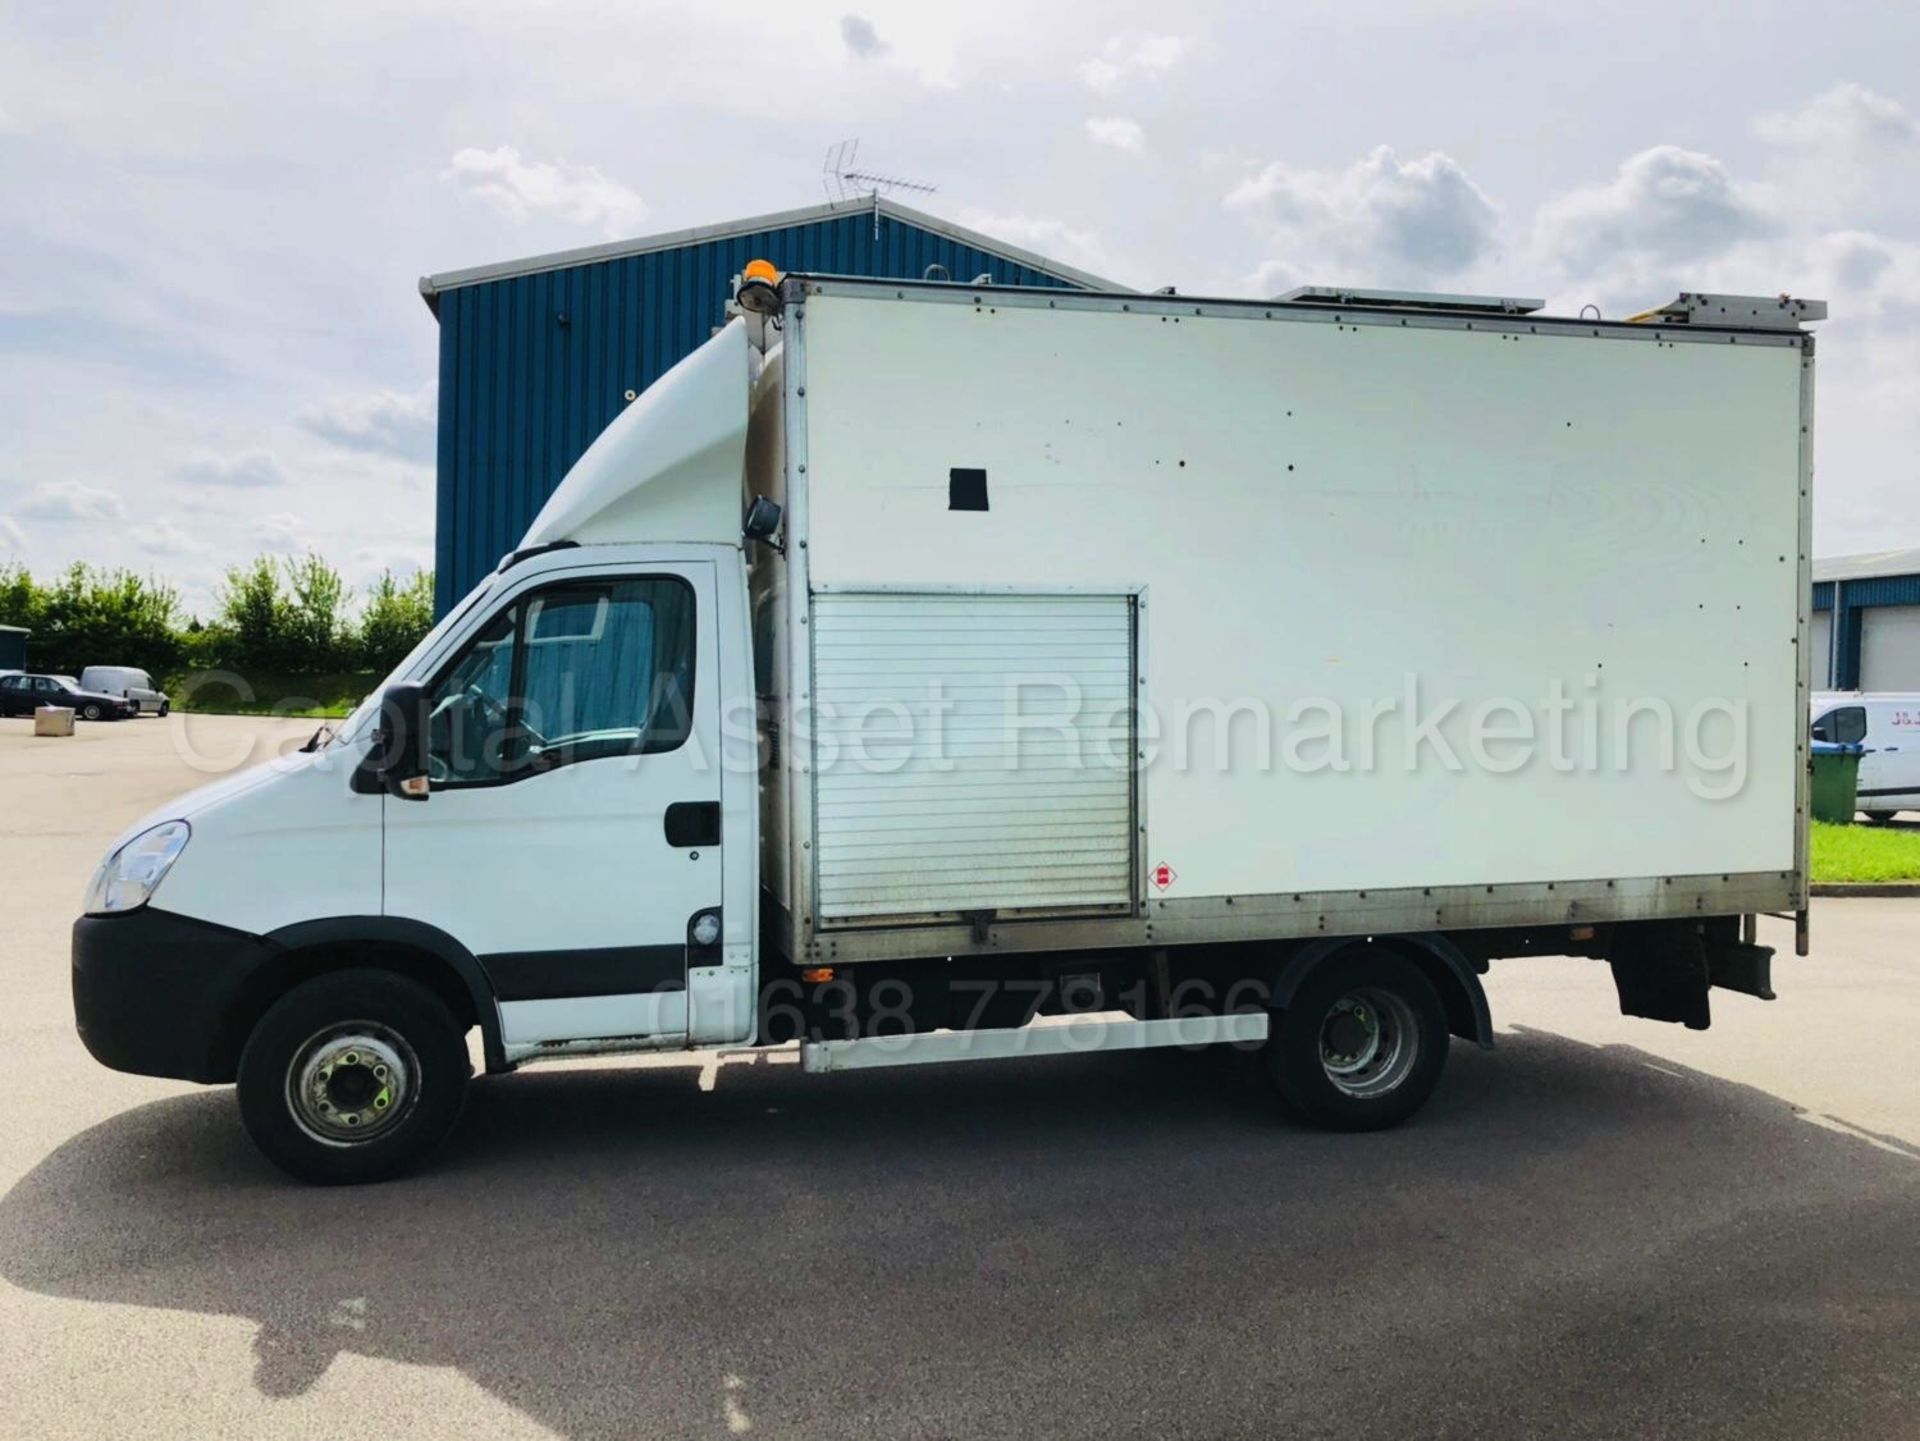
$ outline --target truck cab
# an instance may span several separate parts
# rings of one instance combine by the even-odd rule
[[[477,1026],[490,1071],[557,1055],[714,1045],[748,1040],[755,1026],[757,775],[744,535],[738,503],[749,377],[748,347],[737,324],[634,404],[582,459],[519,551],[446,617],[354,714],[298,752],[202,788],[134,823],[101,865],[74,933],[74,989],[79,1032],[98,1060],[129,1071],[239,1084],[243,1116],[269,1156],[309,1180],[357,1180],[384,1173],[449,1122],[468,1070],[460,1031]],[[625,542],[634,526],[697,537],[673,542]]]

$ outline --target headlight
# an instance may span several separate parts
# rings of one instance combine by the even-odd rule
[[[191,830],[185,821],[168,821],[144,831],[110,854],[95,872],[86,894],[84,909],[88,915],[114,914],[138,908],[149,900],[187,843]]]

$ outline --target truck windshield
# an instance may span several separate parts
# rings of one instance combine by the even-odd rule
[[[497,577],[488,576],[461,603],[450,610],[355,708],[345,720],[330,728],[323,726],[310,743],[320,749],[340,740],[355,736],[370,723],[382,693],[388,684],[415,677],[416,668],[441,645],[449,632],[462,623],[492,591]]]

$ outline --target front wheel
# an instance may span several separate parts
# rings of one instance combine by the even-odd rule
[[[166,700],[162,700],[159,705],[158,712],[158,717],[165,719],[170,713],[170,702]]]
[[[412,980],[382,971],[350,970],[321,976],[290,991],[265,1013],[248,1039],[238,1067],[238,1098],[244,1127],[265,1155],[289,1175],[315,1184],[347,1184],[388,1179],[412,1167],[448,1134],[460,1114],[471,1069],[461,1028],[439,998]]]
[[[102,709],[98,704],[89,702],[82,706],[80,713],[83,718],[89,721],[99,721],[103,714]]]
[[[1286,1106],[1308,1123],[1335,1131],[1364,1131],[1390,1128],[1413,1114],[1430,1098],[1442,1074],[1450,1038],[1444,1007],[1432,984],[1416,965],[1389,951],[1356,947],[1326,959],[1308,975],[1282,1010],[1274,1012],[1265,1055],[1269,1075]]]
[[[1887,810],[1869,810],[1864,813],[1870,822],[1877,824],[1886,824],[1891,822],[1898,812]]]

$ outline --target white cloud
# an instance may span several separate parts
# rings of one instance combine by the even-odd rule
[[[27,546],[27,539],[24,531],[10,515],[0,514],[0,546],[15,550],[25,550]]]
[[[203,555],[211,548],[205,540],[182,529],[166,517],[157,517],[150,521],[134,527],[132,533],[133,540],[141,549],[153,555],[173,557]]]
[[[1263,228],[1275,253],[1259,271],[1262,286],[1273,289],[1288,281],[1407,283],[1459,273],[1488,255],[1495,245],[1498,217],[1495,207],[1454,160],[1438,151],[1405,163],[1383,145],[1341,172],[1295,169],[1276,161],[1242,182],[1228,195],[1226,204]]]
[[[1112,269],[1112,257],[1095,231],[1073,226],[1060,219],[1020,214],[996,214],[979,210],[968,210],[961,213],[960,224],[1050,259],[1081,267],[1105,275]],[[955,280],[964,281],[972,277],[956,275]]]
[[[1920,137],[1920,129],[1911,115],[1899,102],[1849,81],[1836,86],[1793,110],[1763,113],[1754,120],[1754,132],[1767,143],[1788,148],[1810,150],[1843,149],[1853,151],[1879,146],[1908,144]]]
[[[1104,44],[1100,55],[1081,64],[1078,74],[1088,87],[1103,94],[1115,92],[1129,79],[1158,77],[1179,63],[1194,48],[1191,38],[1175,35],[1148,34],[1129,37],[1117,37]]]
[[[1753,121],[1752,130],[1770,148],[1766,167],[1776,190],[1791,198],[1792,221],[1851,228],[1884,221],[1912,224],[1911,198],[1920,186],[1920,126],[1901,103],[1854,83],[1837,86],[1793,109],[1762,114]]]
[[[302,427],[319,437],[347,449],[426,463],[434,458],[437,433],[437,382],[430,382],[411,394],[383,390],[337,398],[308,408],[298,419]]]
[[[1764,237],[1777,229],[1763,189],[1735,181],[1716,157],[1672,145],[1658,145],[1629,156],[1609,182],[1579,187],[1545,203],[1536,215],[1535,244],[1542,258],[1573,276],[1626,266],[1674,263],[1718,254],[1739,243]]]
[[[124,502],[119,494],[113,491],[91,486],[76,480],[43,482],[30,492],[25,502],[18,507],[18,514],[28,518],[59,522],[91,522],[119,520],[125,515]]]
[[[196,452],[173,472],[174,478],[190,484],[242,489],[284,485],[289,478],[283,466],[271,452],[255,449],[229,456],[203,451]]]
[[[516,147],[503,145],[489,151],[471,147],[456,151],[442,176],[516,224],[538,217],[549,217],[584,227],[596,227],[610,236],[629,234],[642,223],[648,208],[637,192],[602,173],[597,167],[524,160]]]
[[[290,554],[308,547],[306,524],[301,516],[286,511],[263,516],[257,519],[250,531],[251,540],[266,551]]]
[[[1093,142],[1128,152],[1139,152],[1145,148],[1145,135],[1141,126],[1132,120],[1121,117],[1090,117],[1085,122],[1086,133]]]
[[[362,547],[352,554],[350,568],[355,573],[374,579],[383,571],[390,571],[397,577],[404,577],[415,572],[428,570],[433,567],[433,546],[429,539],[413,545],[398,543]]]
[[[885,55],[891,48],[879,35],[872,22],[864,16],[849,12],[840,19],[840,33],[844,46],[850,54],[859,59],[872,59]]]

